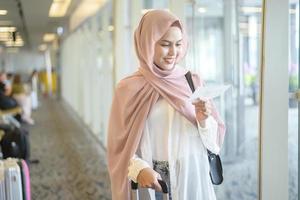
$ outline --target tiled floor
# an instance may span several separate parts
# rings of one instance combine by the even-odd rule
[[[44,100],[42,106],[33,114],[37,124],[30,129],[31,139],[32,159],[40,159],[40,164],[31,164],[31,170],[32,192],[33,200],[106,200],[111,199],[109,187],[109,180],[106,166],[105,155],[105,151],[92,135],[83,127],[82,122],[75,117],[73,112],[69,110],[65,104],[52,100]],[[224,183],[220,186],[216,186],[216,190],[217,198],[226,200],[231,199],[252,200],[257,199],[257,163],[255,155],[257,154],[257,139],[253,137],[253,140],[247,142],[247,148],[251,155],[248,155],[243,161],[239,162],[228,163],[224,162]],[[291,158],[294,163],[290,168],[290,200],[297,199],[298,194],[296,182],[298,173],[297,168],[297,159],[293,159],[298,156],[296,151],[291,151]],[[289,148],[296,150],[297,148],[297,131],[294,130],[289,138]],[[290,114],[294,114],[291,120],[296,117],[296,110]],[[251,131],[256,131],[257,127],[253,126]],[[250,146],[256,147],[254,149],[248,148]],[[253,115],[251,119],[256,119]],[[258,111],[253,110],[254,114]],[[250,110],[247,110],[248,115]]]
[[[41,107],[32,114],[37,124],[30,128],[31,154],[31,159],[37,159],[41,162],[38,164],[31,164],[32,200],[106,200],[110,199],[109,180],[105,158],[105,152],[101,145],[94,138],[84,127],[80,122],[68,108],[65,104],[55,100],[43,100]]]

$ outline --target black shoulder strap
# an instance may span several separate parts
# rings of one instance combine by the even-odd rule
[[[193,93],[195,90],[194,84],[192,79],[192,75],[190,71],[188,71],[185,75],[185,76],[190,87]]]
[[[190,71],[188,71],[185,75],[185,76],[190,87],[193,93],[195,90],[195,88],[193,83],[192,76]],[[209,155],[214,154],[212,152],[207,149],[207,151]]]

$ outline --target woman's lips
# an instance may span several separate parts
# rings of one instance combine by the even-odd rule
[[[175,58],[166,58],[164,59],[166,63],[171,64],[173,64],[175,60]]]

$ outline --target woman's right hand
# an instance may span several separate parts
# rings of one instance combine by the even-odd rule
[[[141,170],[137,177],[138,184],[142,187],[147,188],[151,188],[156,190],[157,191],[161,192],[162,190],[162,189],[158,181],[158,179],[162,179],[161,178],[160,174],[155,171],[152,169],[148,167]]]

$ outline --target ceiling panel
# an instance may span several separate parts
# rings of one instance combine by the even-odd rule
[[[0,0],[0,9],[4,9],[8,10],[8,14],[5,16],[0,16],[0,26],[16,26],[18,31],[23,39],[24,39],[25,45],[23,48],[28,48],[36,50],[38,46],[42,43],[42,36],[47,32],[55,32],[58,26],[62,26],[67,27],[69,15],[76,7],[79,4],[80,0],[72,0],[72,2],[65,17],[57,18],[49,18],[48,15],[52,0]],[[23,18],[21,17],[23,12]]]

